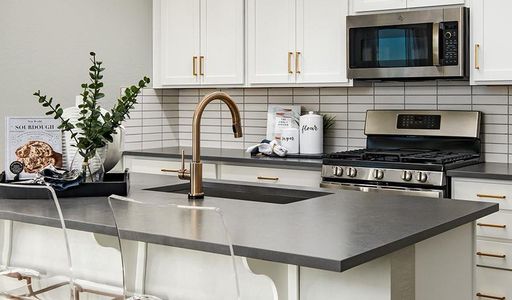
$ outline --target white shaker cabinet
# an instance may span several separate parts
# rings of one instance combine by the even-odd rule
[[[248,0],[248,59],[249,83],[254,84],[291,83],[295,82],[295,78],[293,70],[293,57],[295,53],[295,14],[296,0]]]
[[[153,5],[154,59],[153,57],[154,87],[175,86],[240,85],[244,83],[244,1],[238,0],[155,0]]]
[[[159,1],[154,1],[153,7],[154,29],[153,34],[154,50],[153,60],[154,80],[154,85],[195,85],[199,83],[199,78],[193,68],[193,64],[197,64],[197,59],[200,49],[200,0],[163,0]]]
[[[348,14],[348,6],[346,1],[334,0],[297,0],[297,22],[295,64],[296,76],[297,83],[348,83],[346,63],[346,17]]]
[[[388,10],[399,9],[405,9],[407,6],[407,0],[350,0],[350,7],[351,13],[367,12],[374,11]]]
[[[346,85],[350,83],[346,76],[346,17],[348,13],[348,0],[248,0],[248,75],[249,83],[253,85],[290,85],[325,84]]]
[[[470,49],[471,53],[470,57],[471,77],[471,84],[491,85],[496,84],[512,84],[512,61],[509,57],[512,52],[512,40],[504,38],[502,33],[512,26],[512,21],[509,16],[512,9],[512,1],[506,0],[494,0],[490,1],[478,0],[473,0],[470,12],[472,40]]]
[[[383,11],[388,10],[397,10],[409,8],[429,7],[449,5],[464,5],[466,0],[350,0],[350,13],[353,14],[369,12]]]
[[[461,5],[465,4],[465,0],[407,0],[407,8],[422,7],[438,6],[449,5]]]

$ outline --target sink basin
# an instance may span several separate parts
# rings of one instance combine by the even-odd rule
[[[313,191],[297,190],[273,187],[267,187],[248,185],[227,183],[209,182],[203,182],[203,188],[206,197],[214,197],[231,199],[279,204],[286,204],[323,196],[331,194],[330,193]],[[184,183],[146,189],[146,190],[153,191],[171,193],[187,194],[190,189],[190,183]]]

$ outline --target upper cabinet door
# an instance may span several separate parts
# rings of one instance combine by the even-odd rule
[[[452,5],[465,4],[465,0],[407,0],[407,8],[422,7],[437,6],[448,5]]]
[[[512,26],[512,21],[509,14],[512,10],[512,1],[508,0],[473,0],[471,9],[470,11],[472,40],[471,45],[471,79],[472,83],[491,84],[508,84],[512,83],[512,60],[510,56],[512,52],[512,41],[504,36],[502,33]]]
[[[346,17],[348,13],[348,0],[297,0],[297,42],[295,62],[295,71],[297,75],[297,83],[348,83],[346,71]]]
[[[154,66],[156,82],[162,85],[195,85],[199,83],[199,76],[197,75],[200,50],[200,0],[162,0],[154,2]]]
[[[249,82],[252,84],[283,84],[295,82],[294,64],[295,46],[295,0],[248,0],[248,68]]]
[[[350,4],[351,8],[350,9],[351,13],[365,12],[374,11],[384,10],[399,9],[403,9],[407,7],[407,0],[350,0]]]
[[[201,0],[201,41],[200,72],[203,84],[243,84],[244,80],[244,0]]]

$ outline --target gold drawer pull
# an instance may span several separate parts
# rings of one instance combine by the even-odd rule
[[[502,300],[506,300],[506,297],[493,296],[485,294],[479,293],[477,293],[476,296],[478,297],[492,299]]]
[[[278,181],[279,179],[279,177],[275,177],[261,176],[257,176],[257,179],[262,180],[267,180]]]
[[[288,73],[291,74],[293,73],[292,66],[292,60],[293,52],[288,52]]]
[[[301,73],[300,60],[300,58],[301,52],[296,52],[295,63],[295,65],[296,73],[299,74]]]
[[[483,194],[476,194],[477,197],[482,198],[487,198],[498,199],[502,199],[500,200],[506,199],[506,196],[504,195],[499,195]]]
[[[475,44],[474,59],[475,60],[474,64],[474,68],[478,70],[480,69],[479,58],[479,56],[480,44]]]
[[[199,63],[200,67],[199,65],[199,75],[205,76],[203,75],[205,75],[204,70],[205,65],[204,67],[205,61],[204,63],[205,58],[204,56],[200,56],[199,59],[200,60]]]
[[[506,258],[506,255],[504,254],[496,254],[481,252],[477,252],[476,255],[481,256],[491,257],[498,258]]]
[[[161,169],[161,172],[169,172],[176,173],[180,171],[179,169]]]
[[[193,76],[197,76],[198,75],[197,72],[197,61],[198,57],[197,56],[193,56],[192,65],[192,72]]]
[[[506,228],[506,225],[495,224],[481,223],[477,223],[478,226],[485,227],[502,228]]]

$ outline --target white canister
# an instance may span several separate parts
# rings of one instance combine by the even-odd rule
[[[299,128],[300,132],[300,154],[319,154],[323,153],[323,117],[320,115],[312,111],[300,117],[300,124]]]
[[[281,146],[282,146],[287,149],[289,154],[298,154],[299,152],[299,130],[296,128],[283,128],[281,134]]]

